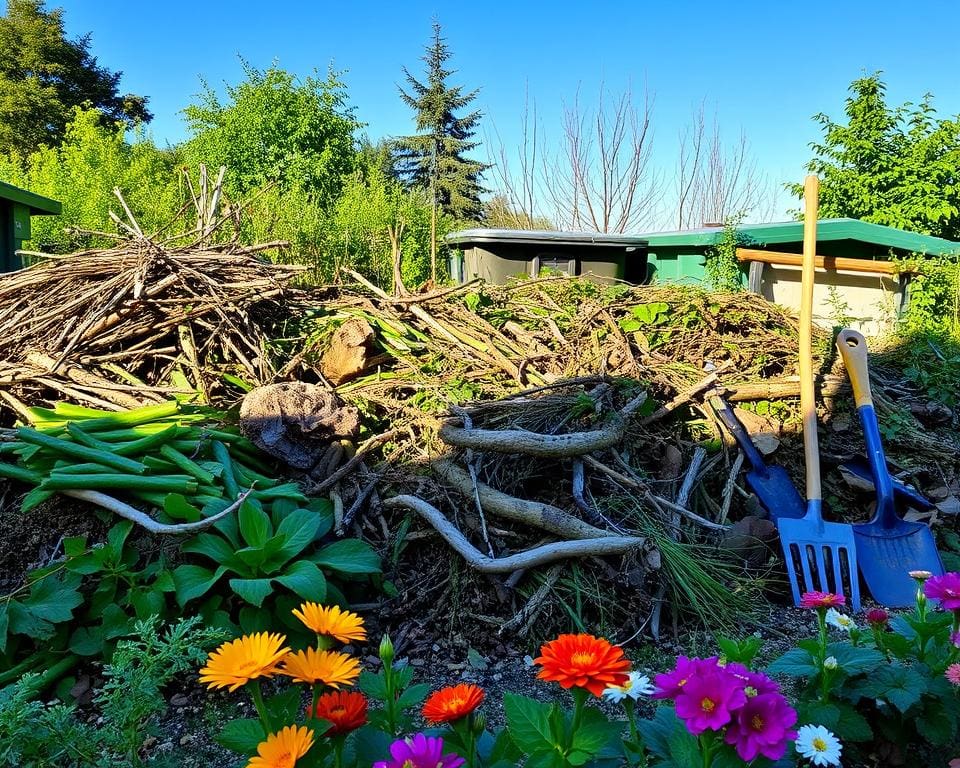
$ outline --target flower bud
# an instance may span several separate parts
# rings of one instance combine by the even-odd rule
[[[876,608],[869,611],[866,615],[866,622],[872,627],[878,629],[884,628],[887,624],[889,620],[889,615],[887,611],[881,608]]]
[[[833,670],[837,669],[838,665],[837,659],[833,656],[828,656],[824,661],[823,665],[825,669],[829,670]]]
[[[471,716],[471,724],[474,734],[479,736],[484,731],[486,724],[486,719],[483,713],[479,711],[475,711]]]
[[[391,667],[394,657],[394,647],[391,640],[386,633],[382,637],[379,648],[379,656],[385,667]]]

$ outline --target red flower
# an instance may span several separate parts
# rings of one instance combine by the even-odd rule
[[[324,735],[336,735],[350,732],[364,725],[367,721],[367,700],[363,694],[351,691],[331,691],[320,696],[317,701],[316,717],[328,721],[332,724],[330,729],[326,731]],[[307,711],[308,719],[313,713],[312,707],[308,704]]]
[[[438,724],[458,720],[471,714],[483,701],[485,695],[484,690],[473,684],[460,684],[446,687],[435,692],[427,699],[422,708],[422,713],[425,719],[432,724]]]
[[[542,667],[537,676],[541,679],[558,682],[565,690],[574,687],[587,689],[595,696],[600,697],[604,689],[611,686],[620,686],[626,683],[631,662],[624,657],[622,649],[609,643],[606,639],[598,638],[588,634],[564,634],[541,646],[541,654],[534,662]]]
[[[877,608],[869,611],[866,615],[866,620],[869,625],[874,628],[881,629],[886,626],[889,620],[889,615],[887,611],[881,608]]]
[[[801,607],[806,608],[827,608],[845,605],[846,601],[845,596],[826,592],[811,591],[803,593],[801,597]]]

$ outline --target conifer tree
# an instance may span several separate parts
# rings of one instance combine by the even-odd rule
[[[457,115],[475,100],[478,90],[464,93],[462,87],[449,85],[446,80],[455,72],[445,67],[452,54],[441,35],[441,26],[435,22],[433,26],[433,39],[422,58],[427,66],[427,81],[422,83],[403,67],[409,91],[399,88],[402,99],[415,113],[417,135],[398,138],[395,143],[396,173],[406,183],[430,191],[440,210],[462,220],[477,221],[481,219],[483,209],[480,197],[484,190],[480,182],[482,173],[489,166],[465,156],[480,144],[473,140],[481,114],[477,109],[463,116]]]

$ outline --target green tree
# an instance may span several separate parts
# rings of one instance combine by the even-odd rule
[[[98,65],[97,60],[90,52],[90,34],[69,41],[65,36],[62,9],[45,11],[43,0],[7,0],[7,11],[0,21],[0,153],[16,152],[25,155],[42,146],[55,146],[63,138],[67,125],[73,118],[73,109],[81,105],[98,109],[104,124],[121,121],[129,127],[149,121],[152,117],[146,106],[147,98],[131,94],[119,95],[118,86],[121,75]]]
[[[297,188],[312,196],[323,205],[330,204],[340,193],[343,177],[353,170],[356,152],[354,132],[361,127],[347,101],[346,89],[334,71],[329,72],[325,80],[308,77],[301,82],[290,73],[274,66],[262,72],[244,62],[245,82],[226,88],[228,101],[224,104],[207,84],[197,103],[187,107],[185,113],[192,136],[183,147],[183,154],[192,168],[204,163],[211,168],[227,166],[227,189],[236,194],[246,194],[268,182],[278,182],[282,190]]]
[[[104,245],[113,241],[75,231],[117,232],[109,217],[110,210],[119,211],[120,205],[112,190],[118,187],[145,232],[154,231],[171,220],[185,200],[185,193],[177,183],[174,153],[160,150],[142,135],[136,135],[132,142],[126,139],[127,131],[123,124],[104,125],[99,110],[77,108],[72,121],[67,124],[62,142],[57,147],[43,147],[26,157],[14,154],[0,156],[0,179],[61,201],[63,205],[63,215],[35,217],[32,224],[32,240],[24,246],[28,249],[62,252]]]
[[[846,123],[839,123],[822,113],[815,116],[823,132],[823,140],[811,144],[815,155],[806,167],[821,178],[820,215],[824,217],[849,217],[951,239],[960,238],[960,118],[937,118],[931,94],[925,95],[919,103],[890,107],[886,101],[886,87],[878,73],[852,81],[845,107]],[[802,184],[790,184],[789,189],[802,198]]]
[[[397,174],[407,183],[432,192],[441,210],[458,219],[470,221],[480,220],[483,211],[480,196],[484,190],[480,183],[482,173],[489,166],[467,157],[467,153],[479,146],[479,142],[472,141],[481,113],[477,110],[458,118],[458,113],[474,101],[478,91],[463,93],[462,87],[448,85],[447,79],[455,72],[444,67],[452,55],[441,34],[441,26],[434,22],[433,39],[422,58],[427,66],[427,80],[425,84],[416,79],[407,69],[403,69],[410,91],[399,88],[403,101],[414,111],[417,134],[396,139]]]

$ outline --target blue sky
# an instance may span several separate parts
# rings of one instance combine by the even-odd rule
[[[635,93],[647,88],[653,98],[654,162],[669,176],[676,159],[678,134],[700,102],[716,111],[721,129],[732,140],[743,130],[759,166],[773,182],[801,180],[810,142],[820,136],[811,116],[819,110],[840,118],[848,83],[863,72],[883,70],[891,103],[914,100],[931,91],[940,115],[960,113],[959,3],[944,0],[907,3],[886,1],[780,2],[526,2],[448,3],[412,1],[397,3],[206,1],[48,0],[48,6],[63,6],[69,36],[92,32],[92,51],[106,67],[124,72],[120,89],[149,96],[155,117],[150,130],[158,144],[180,141],[186,132],[180,111],[201,88],[201,77],[217,88],[243,79],[239,56],[261,69],[273,63],[302,76],[332,64],[344,73],[350,99],[372,138],[410,133],[412,116],[396,94],[404,65],[420,77],[422,52],[436,18],[454,54],[452,83],[481,89],[476,103],[485,115],[480,132],[495,144],[494,128],[508,149],[517,145],[525,91],[534,99],[548,140],[558,129],[564,101],[570,102],[578,91],[593,96],[602,82],[615,93],[631,85]],[[781,194],[777,211],[785,211],[792,202]]]

